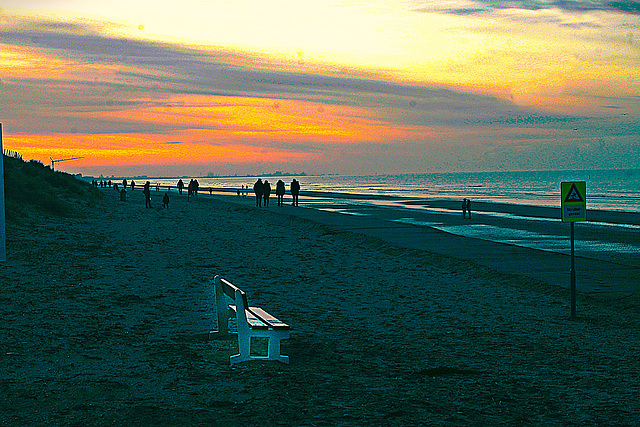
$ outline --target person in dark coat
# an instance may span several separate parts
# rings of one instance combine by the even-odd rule
[[[263,184],[261,179],[259,178],[256,182],[253,187],[254,193],[256,197],[256,207],[260,207],[262,203],[263,191]]]
[[[166,194],[163,197],[163,208],[168,208],[169,206],[169,197],[168,193],[164,193]]]
[[[265,179],[263,186],[263,190],[264,206],[267,207],[269,206],[269,199],[271,192],[271,186],[267,179],[266,181]]]
[[[298,206],[298,200],[300,188],[300,185],[298,181],[294,178],[290,186],[290,191],[293,198],[293,203],[291,203],[295,206]]]
[[[180,194],[182,194],[182,191],[184,187],[184,183],[181,178],[180,180],[179,178],[178,184],[177,182],[177,187],[179,191]]]
[[[278,206],[283,206],[283,197],[285,193],[285,184],[282,180],[278,180],[276,184],[276,190],[277,202]]]
[[[150,193],[151,195],[150,187],[150,183],[151,182],[147,181],[144,186],[143,191],[144,196],[145,194],[145,207],[147,208],[151,208],[151,200]]]

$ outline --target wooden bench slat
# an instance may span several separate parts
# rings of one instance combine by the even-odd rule
[[[261,329],[265,330],[269,329],[269,324],[262,321],[252,312],[248,310],[245,310],[245,313],[249,327],[253,329]],[[229,308],[235,312],[237,318],[237,307],[234,305],[229,305]]]
[[[259,319],[270,326],[271,328],[281,330],[290,329],[289,325],[281,321],[259,307],[250,307],[249,310],[255,314]]]

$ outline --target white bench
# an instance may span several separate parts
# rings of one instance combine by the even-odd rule
[[[236,317],[239,354],[231,356],[230,361],[231,365],[241,362],[255,360],[274,360],[289,364],[289,357],[280,354],[280,340],[290,338],[290,326],[282,322],[259,307],[252,307],[248,305],[246,293],[221,276],[216,275],[214,281],[218,327],[218,331],[213,331],[209,334],[214,336],[230,334],[228,323],[229,318]],[[268,338],[268,351],[267,356],[261,356],[251,355],[251,341],[253,337]]]

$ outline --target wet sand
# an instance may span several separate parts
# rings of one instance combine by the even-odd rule
[[[8,262],[0,264],[2,328],[0,425],[340,425],[599,424],[632,424],[640,415],[637,353],[640,321],[637,291],[583,290],[579,298],[578,319],[570,319],[567,291],[544,276],[527,274],[534,268],[542,272],[549,261],[541,251],[521,251],[509,245],[494,244],[478,249],[475,240],[458,246],[448,234],[399,223],[287,206],[255,209],[251,199],[201,196],[191,201],[172,193],[170,209],[161,210],[161,193],[152,193],[154,209],[145,209],[143,195],[136,190],[124,204],[113,191],[105,190],[106,199],[79,220],[48,219],[28,226],[8,226]],[[250,300],[293,326],[291,339],[283,342],[283,353],[290,356],[291,364],[253,362],[229,368],[229,357],[238,350],[235,340],[208,340],[208,331],[217,328],[211,278],[221,273],[248,292]],[[496,260],[496,266],[464,257],[472,250]],[[637,267],[628,263],[617,273],[631,284]],[[499,265],[518,265],[524,258],[527,262],[512,272]]]
[[[365,234],[405,248],[422,250],[462,259],[509,274],[516,274],[542,282],[552,287],[568,288],[570,284],[570,224],[561,222],[558,208],[478,202],[473,203],[474,209],[471,218],[463,218],[457,207],[456,202],[440,200],[427,202],[413,202],[417,209],[390,209],[367,205],[313,203],[316,209],[292,210],[291,214],[328,225],[337,229]],[[639,289],[640,265],[640,252],[618,252],[614,250],[588,251],[576,250],[577,289],[590,295],[635,292]],[[589,211],[589,222],[576,223],[576,239],[589,242],[596,242],[604,248],[620,245],[640,249],[640,214],[623,212]],[[493,227],[503,230],[521,231],[534,235],[558,238],[565,246],[556,250],[542,250],[497,242],[441,231],[433,226],[454,227]],[[625,224],[632,227],[602,226],[604,222],[612,224]],[[324,209],[343,211],[342,215],[317,210]]]

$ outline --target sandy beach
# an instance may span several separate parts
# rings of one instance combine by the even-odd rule
[[[640,417],[640,373],[638,331],[640,326],[635,257],[619,263],[605,260],[581,277],[605,277],[600,284],[581,288],[577,319],[570,319],[568,292],[550,276],[550,263],[566,264],[563,256],[548,257],[540,251],[467,239],[460,245],[452,237],[398,223],[395,232],[384,218],[365,218],[290,206],[255,208],[252,198],[201,195],[190,201],[172,192],[169,209],[162,209],[161,193],[152,192],[154,207],[146,210],[141,191],[129,192],[129,200],[122,203],[114,190],[104,190],[105,199],[86,209],[82,218],[31,219],[31,223],[7,226],[7,262],[0,264],[2,327],[0,425],[279,425],[283,426],[448,425],[634,425]],[[220,273],[248,292],[250,300],[292,326],[291,339],[283,342],[283,352],[292,363],[258,362],[229,366],[229,356],[237,352],[236,340],[209,340],[209,331],[217,328],[212,279]],[[567,270],[558,273],[558,282],[568,278]]]

